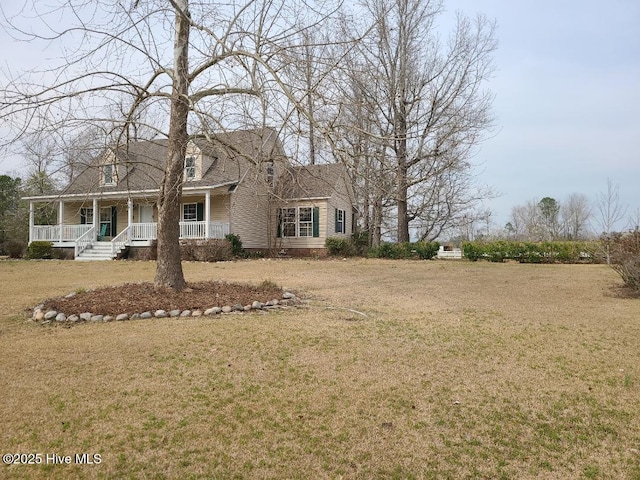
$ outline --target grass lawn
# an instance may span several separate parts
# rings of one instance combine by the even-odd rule
[[[532,265],[429,261],[351,260],[347,261],[267,260],[212,264],[184,263],[187,281],[224,280],[257,284],[268,279],[310,300],[308,308],[275,311],[271,313],[178,319],[161,319],[51,327],[26,322],[24,310],[49,297],[97,286],[152,280],[155,264],[143,262],[0,261],[0,453],[42,453],[42,465],[0,465],[0,478],[303,478],[438,478],[640,479],[640,300],[618,296],[618,277],[604,265]],[[98,465],[78,465],[72,456],[83,453],[101,455]],[[46,454],[72,457],[72,465],[46,465]]]

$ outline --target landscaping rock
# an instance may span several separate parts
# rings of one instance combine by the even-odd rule
[[[47,320],[51,320],[55,318],[58,314],[58,312],[56,311],[49,311],[44,315],[44,319]]]
[[[262,303],[258,301],[254,301],[251,306],[254,309],[261,309],[263,308],[263,304]]]
[[[116,321],[124,321],[128,319],[129,318],[128,314],[124,313],[126,314],[120,314],[116,316]]]
[[[167,312],[165,310],[159,309],[161,310],[157,310],[154,315],[157,318],[164,318],[168,316]]]
[[[209,308],[205,310],[204,313],[205,316],[209,316],[214,315],[214,313],[213,308]]]
[[[251,311],[252,307],[251,305],[246,305],[243,307],[243,311],[247,312],[250,311]]]
[[[65,314],[63,313],[58,313],[55,318],[57,322],[63,322],[67,321],[67,318]]]
[[[172,310],[169,312],[169,316],[172,317],[176,317],[180,316],[181,311],[179,310]]]
[[[66,319],[70,322],[75,323],[79,321],[80,320],[79,316],[75,315],[71,315]]]
[[[135,313],[130,316],[130,320],[137,320],[141,318],[140,315],[141,314]]]
[[[34,314],[33,319],[37,321],[41,321],[44,320],[45,316],[45,312],[44,312],[41,310],[37,310]]]
[[[244,311],[244,307],[240,304],[235,304],[237,305],[234,305],[233,309],[236,311]]]
[[[191,316],[194,317],[199,317],[203,315],[203,312],[200,310],[194,310]]]
[[[296,297],[296,295],[290,292],[284,292],[282,298],[285,299],[295,299]]]
[[[104,316],[102,315],[94,315],[89,319],[93,322],[101,322],[104,320]]]
[[[75,297],[76,295],[76,293],[74,292],[71,293],[65,296],[66,299],[70,299]]]
[[[191,316],[191,310],[184,310],[180,315],[180,317],[187,317]]]
[[[85,312],[85,313],[80,314],[80,319],[84,321],[90,321],[93,315],[93,314],[89,312]]]
[[[140,314],[140,318],[144,319],[148,319],[153,317],[153,314],[149,311],[147,311]]]
[[[220,314],[222,311],[223,310],[219,307],[214,307],[210,310],[212,310],[212,314],[215,315]]]
[[[231,307],[227,305],[223,306],[221,310],[223,314],[224,313],[231,313],[233,311],[232,307]]]

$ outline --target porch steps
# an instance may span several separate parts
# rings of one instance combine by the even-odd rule
[[[75,260],[80,261],[97,261],[112,260],[116,257],[111,253],[111,242],[95,242],[92,246],[88,248],[75,258]]]

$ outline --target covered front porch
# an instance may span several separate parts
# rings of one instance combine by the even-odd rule
[[[99,242],[101,249],[108,242],[112,259],[126,246],[148,246],[157,236],[157,211],[153,196],[131,196],[127,198],[94,198],[90,199],[62,198],[54,199],[30,198],[30,217],[29,242],[40,241],[51,241],[54,247],[63,248],[73,248],[75,259]],[[208,190],[203,192],[191,192],[183,197],[181,208],[180,239],[222,239],[230,233],[229,210],[229,196]],[[44,202],[57,206],[57,223],[53,225],[36,225],[36,205]]]

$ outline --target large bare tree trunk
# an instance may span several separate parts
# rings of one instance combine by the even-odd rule
[[[188,0],[176,0],[173,4],[176,11],[176,28],[174,46],[174,64],[169,133],[167,161],[159,196],[158,213],[157,247],[158,251],[156,273],[154,283],[156,287],[168,287],[179,290],[185,287],[185,281],[181,263],[179,239],[179,225],[184,163],[188,139],[187,120],[189,111],[188,90],[189,86],[188,65],[189,31],[190,27],[188,5]]]

